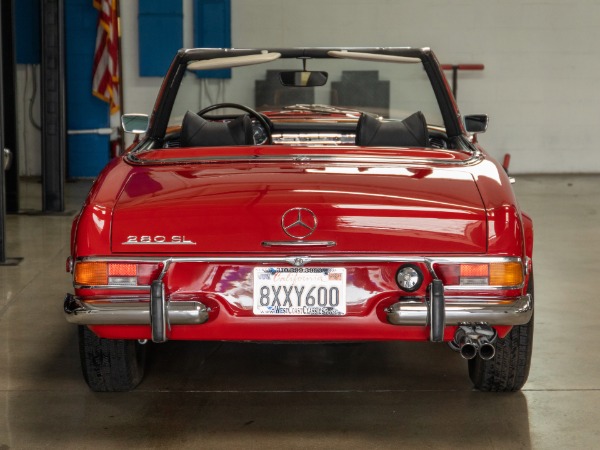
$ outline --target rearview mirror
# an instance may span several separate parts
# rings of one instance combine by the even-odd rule
[[[280,81],[283,86],[290,87],[309,87],[322,86],[326,84],[328,77],[328,73],[326,72],[314,71],[316,72],[308,71],[288,71],[284,72],[280,72]]]
[[[141,134],[145,133],[148,129],[149,125],[149,116],[145,114],[124,114],[121,118],[121,122],[123,129],[126,133]]]
[[[464,117],[465,126],[468,133],[484,133],[487,129],[489,121],[489,117],[485,114],[481,114],[479,115],[468,115]]]

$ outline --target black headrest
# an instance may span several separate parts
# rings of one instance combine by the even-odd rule
[[[389,121],[383,122],[373,115],[362,113],[357,125],[356,138],[356,145],[363,146],[382,146],[405,147],[429,147],[429,142],[428,131],[426,121],[424,115],[420,111],[411,115],[402,121]]]
[[[248,115],[242,115],[228,122],[214,122],[206,120],[191,111],[187,111],[182,122],[180,142],[180,147],[213,146],[244,145],[249,145],[253,144],[252,122]]]

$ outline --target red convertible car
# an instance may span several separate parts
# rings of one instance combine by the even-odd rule
[[[64,306],[67,321],[79,325],[79,345],[85,380],[94,391],[132,390],[143,378],[146,343],[179,340],[308,342],[407,341],[445,342],[468,361],[469,375],[475,387],[483,391],[514,391],[523,387],[529,372],[533,333],[532,220],[519,209],[506,171],[477,144],[476,134],[486,130],[486,115],[461,116],[436,58],[429,48],[295,48],[291,49],[189,49],[178,52],[164,80],[151,115],[124,115],[124,130],[139,135],[127,154],[110,162],[97,179],[73,224],[68,271],[73,274],[74,293],[66,295]]]

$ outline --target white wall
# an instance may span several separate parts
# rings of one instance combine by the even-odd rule
[[[511,171],[515,173],[600,172],[600,150],[596,149],[595,132],[600,119],[600,0],[595,0],[323,0],[232,0],[232,42],[235,47],[340,46],[431,46],[442,63],[484,63],[486,71],[460,73],[458,88],[459,105],[463,113],[488,113],[491,118],[489,131],[480,137],[480,141],[497,159],[508,153],[512,154]],[[150,112],[160,85],[160,78],[142,78],[138,77],[137,42],[137,0],[121,0],[124,94],[125,112]],[[186,19],[184,30],[184,46],[191,43],[191,0],[183,0]]]

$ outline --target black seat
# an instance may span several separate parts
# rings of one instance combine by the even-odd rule
[[[252,127],[252,121],[248,115],[242,115],[228,122],[214,122],[206,120],[191,111],[187,111],[182,122],[180,142],[180,147],[217,146],[246,145],[254,145]]]
[[[362,113],[357,125],[356,137],[355,141],[358,146],[381,146],[404,147],[429,147],[429,139],[426,121],[424,115],[420,111],[413,114],[401,121],[381,121],[373,115]]]

